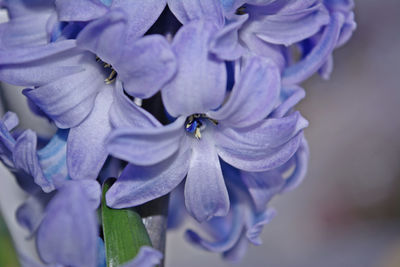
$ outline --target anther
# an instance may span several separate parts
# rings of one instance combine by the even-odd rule
[[[246,9],[243,5],[242,7],[240,7],[237,9],[235,14],[238,15],[242,15],[246,14]]]
[[[110,84],[116,79],[117,73],[115,70],[112,70],[109,76],[104,80],[106,84]]]

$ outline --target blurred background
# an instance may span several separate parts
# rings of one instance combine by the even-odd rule
[[[400,67],[400,0],[356,0],[355,10],[358,27],[349,43],[334,53],[335,67],[330,80],[325,82],[317,75],[304,84],[308,96],[300,104],[299,109],[310,122],[306,135],[310,145],[310,158],[308,175],[303,183],[295,190],[275,198],[271,204],[279,213],[264,229],[262,237],[264,244],[258,247],[250,246],[246,257],[234,266],[272,267],[400,267],[400,81]],[[183,240],[183,234],[188,225],[178,231],[169,232],[167,240],[166,266],[217,267],[232,266],[218,255],[199,250]],[[13,179],[4,169],[0,168],[0,206],[18,246],[25,248],[33,245],[24,241],[26,233],[17,228],[13,215],[14,210],[23,199],[20,191],[14,187]],[[30,119],[22,119],[25,126],[46,132],[44,121],[34,121]],[[17,99],[12,94],[18,92],[13,88],[2,88],[2,98]],[[7,108],[18,109],[24,108],[18,103],[11,103],[8,99]]]

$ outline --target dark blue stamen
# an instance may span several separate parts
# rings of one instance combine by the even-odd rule
[[[193,120],[188,122],[187,123],[185,128],[187,132],[194,133],[196,129],[202,126],[202,121],[201,123],[200,118],[193,118]]]

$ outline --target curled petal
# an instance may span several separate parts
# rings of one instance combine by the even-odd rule
[[[38,155],[36,154],[37,142],[37,138],[35,133],[30,130],[26,130],[18,139],[15,145],[13,153],[14,163],[16,168],[22,170],[31,175],[34,179],[36,184],[38,184],[45,192],[49,192],[55,189],[55,187],[51,180],[48,180],[45,176],[39,162]],[[53,174],[55,173],[51,169],[47,170]],[[57,168],[58,170],[58,165],[55,165]]]
[[[314,3],[318,1],[313,0],[311,1],[300,1],[303,3],[298,3],[298,1],[291,1],[291,3],[287,5],[276,14],[269,15],[258,18],[251,25],[249,30],[255,33],[258,37],[267,42],[275,44],[283,44],[287,46],[305,39],[313,35],[319,31],[322,26],[328,24],[329,20],[329,13],[322,3]]]
[[[67,165],[66,156],[67,146],[68,130],[59,130],[52,138],[48,144],[43,148],[37,152],[37,156],[39,160],[42,171],[47,180],[53,184],[57,188],[63,185],[65,181],[70,179],[68,172]],[[35,176],[30,173],[31,174],[35,179]]]
[[[219,59],[231,61],[240,58],[245,51],[244,47],[240,44],[239,39],[239,29],[241,28],[248,18],[248,15],[242,16],[236,16],[235,19],[218,31],[214,38],[210,44],[210,49],[211,53],[215,54]]]
[[[305,97],[305,90],[300,87],[296,85],[294,85],[290,87],[283,87],[281,90],[280,98],[281,104],[273,111],[269,117],[274,118],[281,118],[287,115],[298,102]]]
[[[266,171],[277,167],[285,163],[298,149],[302,135],[302,129],[306,127],[309,123],[297,112],[282,119],[268,119],[257,125],[252,127],[239,129],[227,128],[221,128],[216,134],[216,142],[219,156],[226,162],[239,169],[247,171]]]
[[[246,231],[246,236],[250,242],[254,244],[255,245],[261,245],[262,243],[261,238],[260,240],[260,235],[264,225],[270,222],[275,216],[276,212],[272,209],[269,209],[264,212],[260,214],[258,214],[254,216],[252,225],[248,226],[247,233]]]
[[[107,205],[113,208],[125,208],[139,205],[162,196],[170,192],[179,185],[186,175],[189,166],[188,159],[191,155],[191,150],[180,149],[179,151],[167,159],[153,166],[138,166],[130,164],[125,168],[121,175],[108,191],[106,195]]]
[[[331,22],[326,26],[322,35],[318,43],[308,55],[303,59],[297,63],[285,69],[282,75],[282,83],[285,85],[297,84],[303,81],[308,78],[318,70],[325,62],[330,53],[332,52],[336,44],[340,32],[340,28],[343,23],[344,18],[341,13],[334,13],[331,17]]]
[[[281,173],[275,170],[263,172],[249,172],[241,171],[241,177],[244,183],[248,189],[250,195],[255,205],[257,211],[261,211],[265,209],[272,197],[281,192],[285,184],[285,181],[282,177]]]
[[[232,214],[232,224],[229,228],[227,233],[224,237],[212,242],[206,240],[192,230],[188,230],[185,234],[187,239],[192,243],[201,247],[206,250],[214,252],[224,252],[228,251],[233,248],[238,241],[241,237],[243,230],[245,218],[244,220],[245,213],[241,206],[239,206],[237,202],[236,204],[232,204],[232,210],[230,211]],[[208,222],[213,228],[213,219]],[[224,217],[223,220],[228,220],[228,217]],[[225,222],[224,225],[228,226],[229,224]],[[220,218],[214,218],[217,220]]]
[[[292,174],[287,178],[286,177],[286,182],[282,192],[284,192],[292,190],[298,186],[302,181],[304,179],[307,172],[308,163],[309,155],[309,149],[308,144],[305,138],[303,137],[299,148],[294,157],[295,157],[295,168]]]

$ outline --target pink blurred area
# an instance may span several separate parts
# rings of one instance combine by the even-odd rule
[[[244,260],[234,266],[272,267],[400,267],[400,67],[400,0],[356,0],[355,10],[358,27],[349,43],[334,53],[335,68],[330,80],[326,81],[316,76],[303,85],[308,94],[298,108],[310,122],[310,127],[306,131],[311,151],[308,175],[302,185],[294,191],[277,197],[271,205],[278,210],[278,215],[263,231],[264,244],[259,247],[250,247]],[[219,256],[204,252],[182,242],[183,231],[169,233],[167,248],[167,266],[232,266],[228,263],[224,263]]]

